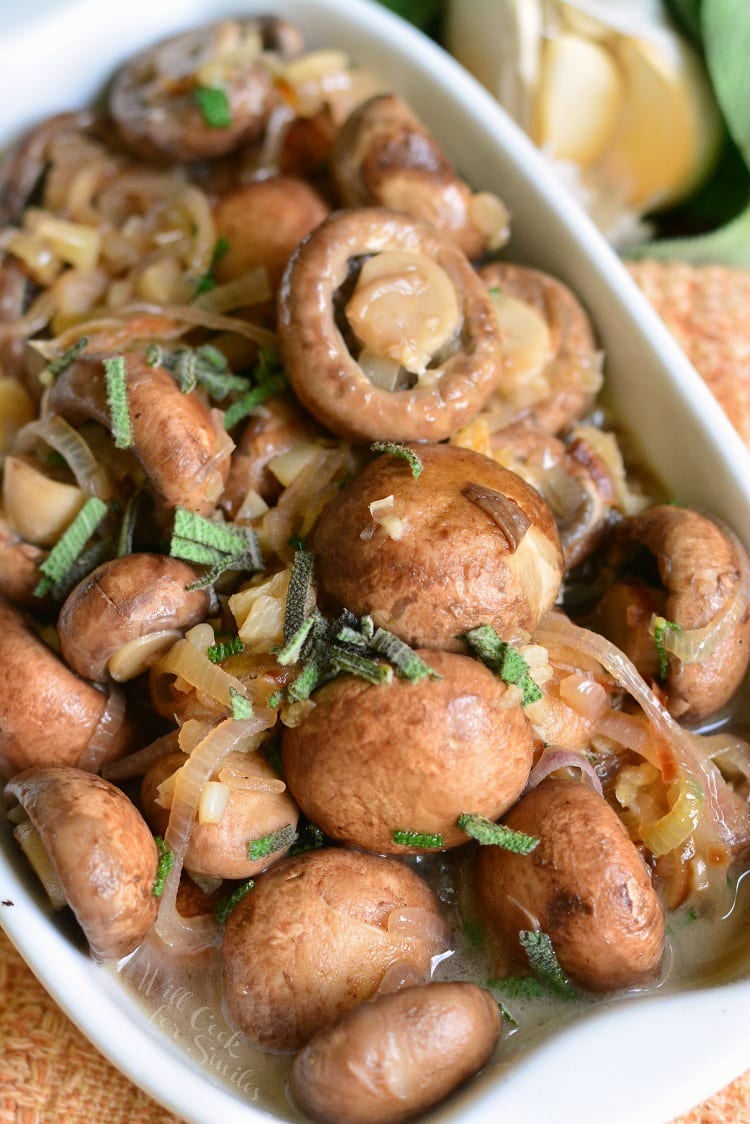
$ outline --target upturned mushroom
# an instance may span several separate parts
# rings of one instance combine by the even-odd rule
[[[338,678],[315,693],[315,706],[298,725],[282,730],[282,749],[285,779],[305,814],[333,838],[376,853],[402,853],[454,847],[466,842],[467,837],[457,826],[458,817],[466,811],[496,820],[520,795],[530,774],[534,736],[522,710],[520,697],[480,662],[451,652],[418,652],[434,674],[412,683],[402,679],[376,685],[348,676]]]
[[[504,359],[501,333],[488,292],[463,253],[448,238],[417,220],[381,208],[336,212],[310,234],[290,258],[279,292],[279,345],[284,365],[295,393],[311,414],[336,434],[356,441],[387,440],[443,440],[478,412],[501,379]]]
[[[669,711],[683,722],[697,722],[718,710],[736,693],[750,662],[750,561],[739,540],[706,516],[689,508],[660,504],[622,522],[617,536],[625,551],[624,578],[603,597],[591,623],[621,646],[645,675],[662,680]],[[640,566],[646,581],[635,579]],[[628,583],[628,572],[635,580]]]
[[[228,476],[233,443],[224,430],[221,411],[211,411],[197,392],[183,393],[167,370],[159,366],[150,367],[133,353],[126,355],[126,392],[133,436],[133,451],[140,461],[157,501],[168,508],[181,506],[205,515],[214,510]],[[105,373],[102,357],[86,355],[69,366],[58,377],[50,391],[47,402],[47,412],[56,412],[73,422],[91,419],[111,430],[112,420],[107,400]]]
[[[219,157],[261,138],[278,97],[271,68],[263,64],[262,53],[270,50],[288,58],[302,51],[302,38],[293,26],[272,16],[221,21],[171,37],[134,55],[116,75],[109,93],[109,111],[122,139],[138,157],[154,160],[197,161]]]
[[[506,426],[520,419],[553,435],[564,431],[589,411],[602,384],[601,361],[589,318],[578,300],[562,282],[543,272],[514,264],[495,262],[480,268],[479,273],[491,295],[494,312],[503,334],[505,355],[503,375],[486,409]]]
[[[184,859],[184,869],[192,874],[225,879],[245,879],[255,876],[285,855],[295,836],[299,810],[279,777],[259,753],[232,753],[224,760],[218,773],[204,788]],[[172,753],[163,758],[147,772],[141,787],[141,807],[157,834],[165,835],[169,821],[170,801],[165,799],[171,779],[188,758],[184,753]],[[280,839],[278,847],[261,845],[262,840]]]
[[[250,1041],[269,1049],[286,1051],[298,1049],[317,1031],[375,993],[391,963],[405,960],[426,977],[436,947],[435,930],[445,928],[437,916],[437,902],[427,884],[400,861],[347,850],[329,848],[284,859],[256,880],[254,889],[234,907],[227,921],[222,948],[225,997],[230,1020]]]
[[[83,762],[95,768],[124,754],[133,742],[134,730],[128,719],[110,710],[108,696],[75,675],[35,633],[30,618],[0,599],[0,666],[3,670],[0,692],[0,776],[9,777],[33,765],[79,765]]]
[[[358,615],[372,614],[375,622],[416,647],[462,650],[461,634],[481,625],[491,625],[505,641],[513,641],[532,631],[557,595],[563,571],[562,555],[552,513],[537,492],[518,476],[478,453],[447,445],[408,446],[407,451],[419,459],[423,471],[416,477],[402,456],[384,454],[369,463],[325,508],[312,536],[320,586],[329,598]]]
[[[574,432],[568,441],[562,441],[546,432],[523,423],[517,423],[491,435],[491,456],[501,465],[517,473],[540,493],[548,504],[554,516],[561,542],[566,571],[578,565],[597,548],[606,530],[616,519],[619,506],[618,481],[614,469],[587,439],[585,431]]]
[[[434,138],[402,99],[393,94],[380,94],[369,99],[351,113],[337,134],[331,157],[331,172],[341,203],[347,207],[381,206],[393,211],[402,212],[430,225],[454,241],[469,258],[476,259],[487,251],[499,249],[508,239],[509,215],[500,199],[488,192],[475,193],[458,175]]]
[[[197,579],[195,571],[185,563],[169,556],[135,553],[103,563],[77,585],[68,596],[60,612],[57,627],[62,655],[71,668],[86,679],[127,681],[145,672],[164,650],[181,637],[185,630],[203,620],[208,613],[209,599],[207,591],[186,588]]]
[[[30,840],[28,830],[20,834],[32,859],[45,851],[66,902],[71,907],[88,941],[95,960],[115,960],[130,954],[142,943],[155,921],[158,903],[153,891],[158,865],[158,850],[148,827],[131,801],[116,786],[93,774],[65,766],[32,767],[9,781],[5,792],[18,800],[26,813],[37,837]]]
[[[437,982],[422,986],[411,987],[367,1001],[346,1014],[339,1022],[318,1032],[296,1057],[291,1073],[291,1090],[304,1113],[324,1124],[399,1124],[434,1106],[481,1069],[489,1059],[497,1041],[502,1021],[497,1002],[487,990],[465,982]]]
[[[531,854],[515,854],[494,845],[479,848],[474,875],[481,906],[511,952],[520,955],[518,932],[539,929],[549,937],[563,971],[581,988],[599,993],[640,986],[656,976],[664,949],[664,913],[646,868],[620,819],[603,797],[583,782],[547,779],[524,796],[503,821],[508,828],[539,839]]]

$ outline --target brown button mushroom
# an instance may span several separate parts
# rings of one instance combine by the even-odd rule
[[[394,832],[412,831],[442,837],[445,848],[465,843],[468,837],[455,826],[458,816],[467,811],[496,820],[522,792],[530,772],[534,745],[531,727],[507,686],[481,663],[462,655],[425,651],[420,654],[441,678],[424,678],[414,684],[398,678],[389,684],[372,685],[349,676],[338,678],[315,693],[315,707],[296,727],[283,729],[282,746],[285,779],[303,811],[331,837],[377,853],[417,852],[428,848],[395,842]]]
[[[295,393],[311,414],[336,434],[354,440],[442,440],[477,413],[501,378],[503,359],[501,334],[487,290],[462,252],[449,239],[417,220],[378,208],[335,213],[312,232],[291,257],[279,293],[279,345],[284,365]]]
[[[225,20],[173,36],[138,53],[125,64],[114,79],[109,96],[109,110],[123,140],[140,157],[159,160],[196,161],[219,157],[261,137],[272,109],[278,100],[271,71],[259,57],[265,49],[285,55],[298,53],[303,43],[292,26],[270,16],[253,19]]]
[[[384,454],[368,464],[326,507],[315,529],[312,548],[317,554],[317,573],[321,586],[329,596],[358,615],[371,614],[375,622],[415,646],[461,650],[460,634],[483,624],[492,625],[504,640],[512,641],[532,631],[557,594],[563,570],[562,555],[552,513],[538,494],[518,476],[485,457],[466,449],[443,445],[413,446],[424,470],[415,478],[403,458]],[[377,502],[391,499],[387,511],[394,522],[376,522]]]
[[[567,444],[540,429],[517,422],[493,435],[491,441],[493,459],[520,475],[543,496],[553,513],[560,538],[566,570],[578,565],[597,548],[607,527],[614,519],[618,499],[617,484],[613,469],[586,439],[585,433],[574,433]]]
[[[19,800],[42,841],[66,898],[84,932],[96,960],[116,960],[129,954],[142,943],[155,921],[158,902],[152,891],[158,864],[157,847],[145,822],[125,794],[103,778],[66,766],[49,766],[30,769],[12,779],[5,791]]]
[[[548,778],[521,799],[504,821],[508,828],[538,837],[539,843],[529,855],[519,855],[492,845],[479,848],[476,867],[476,887],[486,914],[512,950],[518,949],[518,932],[537,927],[549,936],[563,971],[583,989],[605,992],[643,985],[657,973],[664,948],[664,913],[645,867],[623,824],[604,798],[585,783]]]
[[[221,413],[210,409],[196,392],[183,393],[171,375],[163,367],[149,367],[136,354],[126,356],[126,389],[134,441],[133,450],[140,462],[158,501],[170,508],[181,506],[205,515],[213,511],[227,479],[233,443],[224,430]],[[112,425],[107,400],[105,374],[102,357],[87,356],[76,361],[59,375],[49,393],[47,408],[73,422],[91,419],[108,428]]]
[[[618,529],[618,541],[629,551],[645,550],[657,564],[661,589],[656,582],[645,592],[635,586],[631,597],[606,597],[606,610],[598,612],[595,625],[608,633],[614,631],[643,674],[653,674],[657,646],[649,632],[653,632],[652,616],[643,608],[650,603],[665,623],[660,641],[667,664],[665,691],[668,710],[682,722],[695,723],[723,707],[738,689],[750,662],[750,561],[740,542],[704,515],[688,508],[665,505],[650,508],[624,521]]]
[[[291,395],[280,395],[272,398],[257,411],[242,432],[231,460],[231,466],[225,490],[221,498],[221,506],[234,517],[251,489],[269,503],[277,499],[283,487],[267,465],[273,458],[289,451],[301,442],[314,440],[321,435],[321,430],[309,416],[303,412]]]
[[[487,409],[501,417],[505,426],[521,419],[552,434],[565,430],[589,411],[602,384],[601,363],[589,318],[573,293],[560,281],[540,271],[508,263],[495,262],[483,267],[478,271],[491,293],[494,311],[503,333],[505,348],[505,370]]]
[[[259,873],[285,855],[288,846],[264,857],[253,859],[249,853],[249,844],[290,826],[297,827],[298,809],[274,771],[259,753],[233,753],[223,760],[218,777],[208,783],[227,791],[219,794],[220,803],[226,802],[218,818],[208,815],[194,823],[184,861],[184,870],[199,875],[230,879],[245,879]],[[144,777],[141,792],[141,804],[146,818],[158,835],[165,835],[169,821],[169,808],[157,803],[159,786],[176,772],[188,759],[183,753],[173,753],[161,759]]]
[[[228,917],[222,948],[225,997],[230,1020],[251,1041],[272,1050],[297,1050],[318,1030],[339,1018],[343,1013],[375,993],[390,964],[404,959],[426,976],[436,946],[428,922],[434,922],[438,905],[430,889],[414,872],[396,860],[347,850],[325,849],[282,860],[257,880],[254,889],[240,901]],[[410,924],[398,924],[404,911]]]
[[[62,607],[57,626],[62,655],[71,668],[85,678],[100,681],[110,677],[122,682],[143,673],[164,649],[180,638],[184,630],[203,620],[208,613],[209,599],[206,590],[189,590],[185,587],[196,580],[196,572],[186,563],[167,556],[147,554],[131,554],[103,563],[73,589]]]
[[[36,635],[29,619],[6,602],[0,600],[0,763],[0,776],[8,777],[33,765],[67,764],[77,765],[89,757],[99,765],[123,755],[133,740],[133,727],[127,719],[112,723],[107,695],[77,677]]]
[[[304,237],[326,217],[329,209],[317,193],[302,180],[289,176],[274,176],[237,187],[220,198],[214,208],[214,220],[218,237],[226,239],[228,248],[215,267],[216,280],[223,282],[232,280],[256,266],[265,266],[272,288],[277,289],[289,257]]]
[[[466,982],[437,982],[380,996],[351,1010],[337,1023],[318,1032],[296,1057],[291,1074],[291,1090],[306,1115],[325,1124],[401,1124],[441,1101],[486,1064],[497,1042],[501,1021],[497,1003],[488,991]]]
[[[457,174],[436,141],[403,100],[392,94],[381,94],[366,101],[351,113],[337,135],[331,158],[331,173],[341,201],[345,207],[381,206],[410,215],[434,227],[453,240],[469,258],[479,258],[487,249],[497,249],[507,241],[509,216],[500,200],[486,192],[475,194]]]

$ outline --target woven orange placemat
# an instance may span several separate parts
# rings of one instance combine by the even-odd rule
[[[103,1124],[180,1124],[179,1118],[163,1109],[126,1079],[99,1054],[51,1000],[4,935],[0,931],[0,1124]],[[716,267],[666,266],[652,262],[634,263],[630,270],[718,398],[746,442],[750,445],[750,271],[731,271]],[[750,1073],[746,1073],[702,1105],[680,1118],[673,1124],[750,1124]]]

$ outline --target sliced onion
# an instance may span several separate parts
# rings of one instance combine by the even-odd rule
[[[286,791],[286,783],[279,778],[272,778],[246,772],[234,766],[227,766],[219,771],[217,778],[231,789],[236,791],[261,792],[280,794]]]
[[[427,982],[424,974],[419,971],[409,960],[396,960],[389,965],[377,989],[376,994],[381,995],[394,993],[407,987],[422,985]]]
[[[54,910],[61,910],[67,903],[67,898],[49,853],[39,833],[30,820],[26,819],[13,829],[13,834],[25,855],[40,880]]]
[[[432,911],[417,907],[402,907],[394,910],[388,915],[386,928],[389,935],[396,940],[418,941],[426,943],[431,950],[431,955],[439,955],[449,950],[452,946],[452,931],[443,919]]]
[[[257,266],[229,282],[219,285],[196,298],[192,306],[209,312],[220,313],[270,300],[273,294],[265,267]]]
[[[211,662],[208,657],[187,640],[183,639],[176,642],[156,665],[159,672],[172,674],[185,680],[190,686],[227,707],[231,707],[230,689],[234,689],[242,695],[246,694],[245,688],[239,679],[231,675],[218,665]]]
[[[704,802],[703,788],[692,777],[683,777],[678,783],[670,787],[670,811],[654,823],[640,826],[639,837],[656,858],[667,853],[682,845],[698,826]]]
[[[304,472],[300,473],[282,494],[277,504],[263,518],[262,525],[273,551],[282,559],[290,558],[289,538],[296,533],[304,534],[320,510],[334,479],[346,462],[346,450],[320,448],[308,464]]]
[[[197,817],[200,824],[217,824],[221,822],[230,794],[230,789],[228,785],[219,781],[208,780],[204,785],[200,794]]]
[[[45,291],[33,301],[27,312],[16,320],[0,323],[0,341],[13,336],[29,337],[46,326],[52,318],[56,309],[56,301],[54,295],[48,291]]]
[[[189,759],[178,772],[172,802],[169,822],[165,836],[165,843],[174,856],[172,868],[166,880],[155,928],[157,934],[164,943],[183,952],[196,952],[217,944],[220,939],[220,930],[213,916],[184,917],[178,913],[176,902],[183,863],[203,788],[230,752],[242,748],[257,735],[272,726],[276,720],[276,712],[264,707],[247,720],[226,719],[213,728],[195,747]]]
[[[260,326],[239,318],[228,317],[203,309],[196,305],[169,304],[157,305],[146,302],[134,302],[122,307],[119,311],[123,316],[144,313],[190,324],[238,334],[268,348],[276,348],[276,334]]]
[[[703,750],[700,737],[682,729],[656,697],[630,660],[606,638],[574,624],[563,615],[554,611],[546,614],[534,636],[535,641],[551,649],[561,644],[599,662],[623,689],[627,691],[641,706],[654,732],[662,739],[680,770],[699,785],[705,794],[704,817],[710,824],[712,838],[733,847],[750,840],[750,816],[746,804],[727,785],[718,769]]]
[[[126,698],[122,689],[113,686],[94,732],[77,763],[77,768],[95,773],[99,773],[103,764],[108,760],[112,752],[113,744],[118,736],[125,718]]]
[[[101,775],[106,779],[113,781],[118,781],[144,775],[155,764],[171,753],[179,751],[177,736],[176,730],[157,739],[145,747],[115,762],[106,764],[101,771]]]
[[[471,483],[462,488],[462,494],[490,517],[503,533],[511,553],[516,551],[531,524],[530,519],[518,504],[508,497],[494,490]]]
[[[582,674],[574,673],[563,678],[560,682],[558,687],[560,698],[572,709],[583,717],[593,721],[603,714],[608,709],[609,703],[608,696],[604,687],[593,679]]]
[[[530,773],[527,784],[527,789],[533,789],[552,773],[562,769],[579,769],[582,774],[582,780],[588,780],[599,795],[603,795],[602,784],[592,765],[583,754],[573,751],[555,747],[548,747],[542,755],[539,761]]]

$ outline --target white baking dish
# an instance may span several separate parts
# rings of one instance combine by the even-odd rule
[[[676,498],[710,510],[732,524],[750,548],[750,457],[710,395],[595,229],[556,183],[532,147],[483,89],[434,45],[376,5],[362,0],[135,0],[103,7],[99,0],[38,0],[34,6],[0,0],[2,142],[49,113],[85,104],[97,95],[116,65],[135,49],[168,33],[224,14],[271,9],[303,25],[313,43],[339,45],[369,68],[386,75],[432,129],[467,178],[477,186],[500,193],[513,214],[512,257],[557,274],[574,288],[590,311],[607,358],[608,396],[644,458]],[[493,1121],[499,1117],[535,1124],[549,1121],[659,1123],[692,1106],[750,1064],[750,980],[739,979],[719,987],[606,1004],[505,1063],[502,1058],[470,1087],[432,1115],[434,1120]],[[0,830],[0,922],[45,986],[100,1050],[150,1094],[188,1121],[230,1124],[270,1118],[252,1103],[252,1095],[222,1084],[164,1035],[109,972],[92,964],[69,925],[52,916],[2,820]]]

